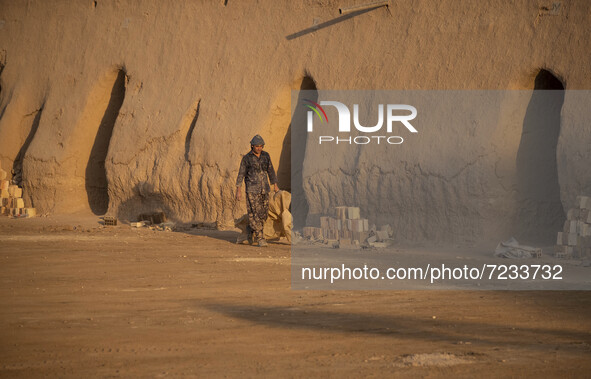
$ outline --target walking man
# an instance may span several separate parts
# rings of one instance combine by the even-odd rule
[[[269,180],[273,186],[275,192],[279,191],[276,174],[272,164],[270,156],[267,152],[263,151],[264,141],[260,135],[255,135],[250,142],[251,146],[251,151],[242,158],[236,184],[237,190],[236,199],[240,201],[242,194],[242,182],[245,182],[247,209],[249,220],[249,224],[252,234],[252,243],[264,248],[267,244],[263,236],[263,226],[268,216],[270,187]]]

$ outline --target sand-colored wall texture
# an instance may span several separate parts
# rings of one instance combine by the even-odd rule
[[[245,211],[244,204],[234,203],[234,183],[241,155],[248,151],[251,136],[263,133],[284,187],[289,187],[289,154],[290,90],[299,88],[336,89],[533,89],[540,70],[546,70],[567,89],[591,89],[591,1],[390,1],[389,6],[341,16],[339,8],[371,2],[364,0],[245,1],[231,0],[192,1],[60,0],[0,1],[0,157],[3,167],[12,167],[21,182],[26,199],[42,212],[61,213],[90,209],[98,215],[107,212],[130,220],[143,211],[164,210],[172,219],[228,222]],[[411,211],[421,198],[407,200],[406,223],[390,220],[398,228],[400,240],[473,241],[487,234],[506,235],[507,212],[518,207],[517,159],[528,104],[520,104],[498,130],[474,134],[492,140],[473,142],[487,147],[486,154],[465,154],[464,173],[447,181],[449,169],[439,163],[446,158],[425,152],[408,164],[403,176],[383,179],[392,183],[392,190],[404,196],[404,185],[420,189],[428,206],[440,210],[436,215]],[[569,99],[565,98],[556,151],[559,195],[563,208],[571,207],[579,193],[591,194],[591,121],[568,117]],[[340,178],[326,178],[304,159],[304,173],[327,186],[341,186]],[[494,212],[482,215],[475,200],[500,201]]]

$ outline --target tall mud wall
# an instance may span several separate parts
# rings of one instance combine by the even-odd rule
[[[251,1],[223,0],[201,1],[28,1],[0,1],[0,157],[3,167],[12,167],[17,181],[23,185],[25,199],[42,212],[63,213],[88,210],[131,219],[143,211],[162,210],[178,221],[218,221],[226,224],[245,211],[244,204],[234,203],[234,183],[241,155],[248,151],[251,136],[262,133],[279,173],[281,187],[292,188],[290,177],[290,89],[534,89],[540,73],[547,72],[566,89],[591,89],[591,3],[585,0],[556,2],[524,1],[390,1],[390,6],[340,15],[339,8],[367,2],[359,0]],[[488,231],[504,237],[508,231],[489,225],[503,225],[510,209],[529,210],[522,189],[532,185],[518,182],[523,156],[524,123],[529,104],[512,104],[498,130],[474,135],[495,140],[495,153],[459,157],[467,167],[466,176],[444,181],[451,169],[440,163],[447,158],[431,154],[429,146],[408,164],[403,176],[385,179],[400,196],[416,187],[431,209],[442,209],[435,220],[427,213],[410,212],[405,229],[399,229],[400,240],[462,241],[478,240]],[[564,213],[581,193],[591,194],[591,130],[589,120],[578,120],[567,96],[559,114],[556,147],[556,189]],[[481,215],[472,199],[509,199],[492,214]],[[432,188],[454,195],[453,202],[430,195]],[[303,160],[304,171],[314,177],[314,163]],[[341,179],[321,180],[317,182],[338,186]],[[475,141],[476,145],[488,145],[488,141]],[[364,167],[368,176],[376,174]],[[426,173],[421,167],[433,167]]]

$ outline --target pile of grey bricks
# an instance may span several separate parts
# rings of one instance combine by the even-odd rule
[[[554,256],[558,258],[586,258],[591,257],[591,198],[586,196],[578,196],[576,201],[577,207],[570,209],[567,213],[567,219],[565,222],[563,231],[558,232]]]
[[[369,229],[368,220],[360,218],[360,209],[357,207],[347,207],[342,206],[334,208],[334,217],[327,216],[325,217],[320,217],[320,227],[303,227],[303,237],[307,239],[329,241],[337,241],[343,244],[350,244],[354,243],[358,244],[367,238]]]
[[[304,227],[302,231],[305,239],[324,242],[331,245],[340,247],[366,245],[376,247],[384,247],[388,246],[392,232],[390,225],[385,225],[378,231],[374,225],[370,226],[368,220],[360,217],[360,207],[350,207],[340,206],[334,208],[334,215],[320,217],[320,227]]]
[[[0,215],[4,216],[23,217],[32,217],[36,216],[36,212],[35,208],[26,208],[22,196],[22,189],[18,185],[10,184],[10,181],[6,179],[7,177],[7,172],[0,167]]]

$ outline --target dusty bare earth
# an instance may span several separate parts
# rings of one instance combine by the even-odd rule
[[[266,249],[232,244],[237,233],[194,228],[180,233],[130,229],[129,225],[102,227],[95,216],[54,217],[17,220],[0,218],[0,372],[2,377],[95,377],[262,376],[275,377],[340,376],[461,377],[492,376],[539,377],[588,376],[591,368],[591,294],[587,292],[508,292],[434,291],[364,292],[294,291],[290,289],[290,246],[275,244]]]

